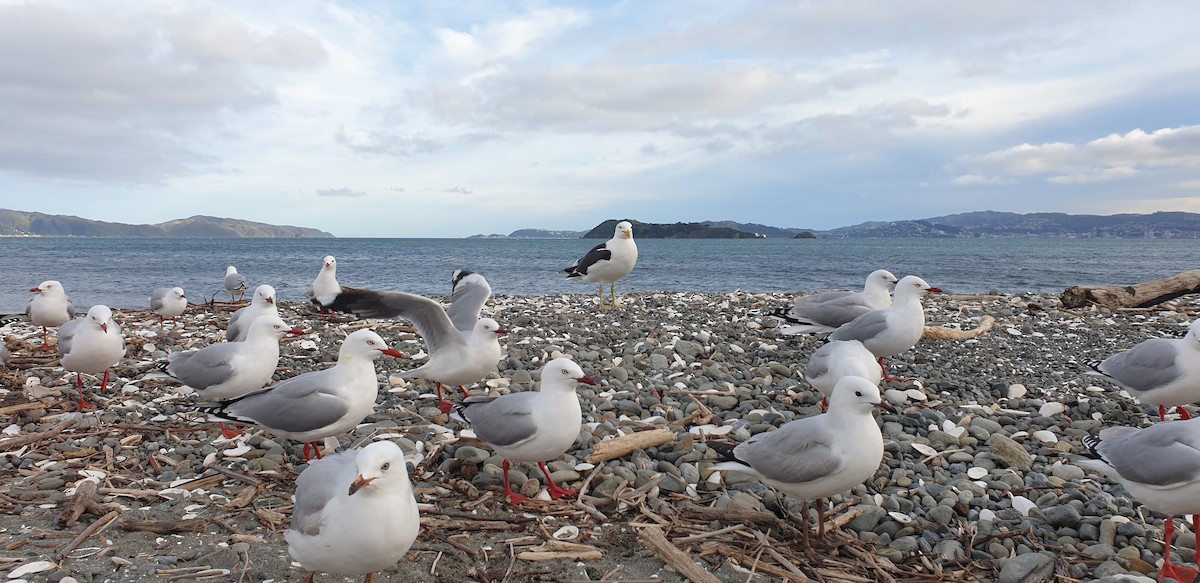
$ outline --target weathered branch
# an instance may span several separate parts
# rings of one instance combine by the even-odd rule
[[[693,583],[721,583],[718,578],[693,561],[688,555],[669,541],[660,527],[656,526],[650,526],[639,529],[639,538],[650,548],[670,567]]]
[[[1200,270],[1191,270],[1168,277],[1128,286],[1105,285],[1101,286],[1074,286],[1067,289],[1059,297],[1064,308],[1078,308],[1094,305],[1098,305],[1112,309],[1137,307],[1142,308],[1149,307],[1189,294],[1200,293]]]
[[[595,463],[621,457],[634,451],[664,444],[675,439],[675,432],[667,428],[657,428],[652,430],[633,433],[596,443],[591,454],[585,458],[588,463]]]

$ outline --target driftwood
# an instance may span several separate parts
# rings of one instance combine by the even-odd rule
[[[68,528],[74,526],[84,513],[100,517],[114,510],[119,510],[119,506],[112,504],[98,504],[95,499],[99,485],[96,480],[89,479],[79,481],[67,507],[59,518],[59,524]]]
[[[651,430],[634,433],[596,443],[591,454],[585,458],[588,463],[594,463],[618,458],[637,450],[657,446],[674,440],[676,435],[674,431],[666,428],[659,428]]]
[[[657,526],[650,526],[639,529],[639,538],[669,566],[693,583],[720,583],[719,579],[691,559],[688,555],[673,544],[667,539],[662,529]]]
[[[157,520],[125,520],[121,522],[121,528],[128,531],[139,531],[150,532],[160,534],[172,534],[184,532],[203,532],[207,530],[207,522],[203,520],[155,521]]]
[[[1126,308],[1146,308],[1189,294],[1200,293],[1200,269],[1183,272],[1169,277],[1127,286],[1074,286],[1067,289],[1059,297],[1064,308],[1079,308],[1093,305],[1097,305],[1111,309]]]
[[[995,322],[995,318],[989,315],[982,318],[979,326],[971,330],[961,330],[937,326],[926,326],[923,331],[922,338],[928,339],[949,340],[964,340],[977,337],[991,330]]]

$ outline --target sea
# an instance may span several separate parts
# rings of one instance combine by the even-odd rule
[[[449,295],[452,270],[466,268],[486,276],[496,295],[596,294],[598,285],[565,281],[560,272],[600,240],[349,238],[300,239],[254,238],[116,238],[0,237],[0,313],[22,313],[31,295],[29,289],[48,279],[60,280],[80,312],[99,302],[120,309],[146,309],[153,288],[181,286],[193,303],[229,299],[222,286],[226,266],[233,265],[254,285],[273,285],[282,301],[302,301],[327,254],[338,258],[338,279],[343,285],[443,297]],[[639,239],[639,259],[633,272],[618,284],[617,292],[780,292],[860,289],[868,272],[884,267],[900,277],[913,273],[950,293],[1059,293],[1072,285],[1133,284],[1200,267],[1200,240],[1171,239]]]

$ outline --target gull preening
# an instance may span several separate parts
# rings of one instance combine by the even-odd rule
[[[289,528],[284,534],[290,556],[309,572],[304,582],[312,583],[316,572],[344,575],[365,575],[364,582],[370,582],[375,571],[391,568],[405,556],[418,535],[420,519],[402,450],[392,441],[376,441],[358,450],[340,452],[312,462],[296,479],[295,503]]]
[[[265,389],[222,403],[200,405],[198,409],[222,419],[255,425],[281,437],[304,442],[303,452],[307,460],[321,455],[315,440],[343,434],[351,430],[373,410],[378,392],[378,383],[374,362],[381,355],[403,358],[401,353],[387,346],[386,342],[374,331],[363,329],[352,333],[342,342],[337,363],[332,367],[295,376]]]
[[[857,317],[868,312],[889,307],[892,302],[890,293],[891,286],[897,282],[897,278],[889,271],[880,269],[873,272],[866,279],[863,290],[859,292],[847,291],[835,291],[806,296],[797,297],[790,309],[779,308],[771,314],[792,324],[782,329],[781,334],[827,334]]]
[[[546,363],[542,370],[540,390],[511,393],[497,397],[471,397],[458,406],[460,414],[470,425],[476,436],[504,458],[503,467],[506,500],[516,505],[529,500],[525,496],[512,492],[509,481],[510,461],[536,462],[546,478],[549,496],[553,499],[577,494],[557,486],[552,479],[545,463],[563,455],[577,440],[582,422],[582,412],[576,392],[578,384],[596,385],[595,381],[586,375],[576,363],[566,358],[558,358]]]
[[[1125,351],[1115,354],[1100,362],[1088,363],[1092,370],[1088,374],[1105,378],[1121,386],[1141,402],[1158,406],[1160,419],[1166,419],[1167,407],[1175,407],[1185,420],[1191,417],[1183,406],[1200,401],[1200,319],[1191,323],[1186,335],[1180,339],[1157,338],[1146,340]]]
[[[1097,436],[1088,436],[1083,439],[1087,452],[1093,459],[1079,460],[1079,465],[1098,471],[1121,484],[1130,495],[1150,509],[1166,515],[1165,528],[1164,562],[1159,579],[1167,577],[1180,581],[1194,581],[1197,576],[1196,570],[1171,564],[1170,547],[1174,530],[1173,517],[1192,514],[1193,533],[1200,529],[1200,418],[1188,420],[1160,423],[1144,428],[1117,426],[1102,429]],[[1200,562],[1200,550],[1195,557]]]
[[[183,289],[179,287],[167,288],[155,288],[150,295],[150,310],[160,317],[160,327],[164,325],[165,318],[169,318],[173,321],[187,309],[188,301]]]
[[[632,225],[629,221],[621,221],[616,225],[614,235],[611,239],[594,247],[587,253],[568,267],[562,270],[568,280],[581,280],[586,282],[599,284],[599,309],[604,310],[604,284],[610,284],[611,302],[614,307],[619,305],[615,290],[615,283],[630,273],[636,264],[638,252],[633,236]]]
[[[80,402],[76,411],[82,411],[93,407],[83,396],[82,373],[97,374],[104,373],[100,392],[106,392],[110,373],[109,368],[118,362],[125,356],[125,342],[120,327],[113,318],[111,309],[103,305],[96,305],[91,307],[84,318],[74,319],[62,325],[60,329],[58,345],[63,368],[77,373],[77,386]]]
[[[223,282],[224,288],[230,295],[230,301],[233,302],[235,294],[239,295],[237,301],[241,301],[244,297],[245,292],[248,288],[248,282],[246,277],[242,274],[238,273],[235,266],[231,265],[227,267]]]
[[[885,380],[893,380],[884,367],[884,359],[899,354],[912,348],[923,335],[925,319],[921,299],[930,293],[942,293],[941,289],[931,286],[920,277],[907,275],[896,284],[894,301],[889,307],[868,312],[841,326],[828,336],[830,340],[859,340],[877,359]]]
[[[55,280],[48,280],[29,290],[36,294],[29,302],[26,307],[25,313],[33,324],[42,328],[43,343],[33,350],[38,351],[49,351],[55,347],[48,342],[47,327],[58,327],[75,317],[76,313],[74,308],[61,283]]]
[[[245,340],[249,332],[251,323],[260,316],[273,315],[278,317],[278,308],[275,302],[276,292],[272,286],[265,284],[258,286],[255,290],[249,305],[237,310],[231,315],[226,332],[226,340],[231,342]]]
[[[891,411],[895,410],[882,401],[878,387],[861,377],[849,376],[837,381],[826,413],[791,421],[774,430],[756,434],[748,440],[731,448],[718,443],[708,444],[729,460],[714,464],[714,469],[746,473],[785,494],[804,501],[802,508],[802,528],[806,547],[808,543],[808,501],[823,498],[849,490],[869,479],[879,468],[884,451],[882,433],[872,413],[875,408]],[[818,505],[819,537],[824,535],[824,505]]]
[[[490,295],[490,287],[481,275],[460,269],[456,274],[467,274],[456,279],[452,297],[455,302],[448,310],[432,299],[404,292],[345,289],[331,305],[334,310],[352,313],[363,318],[381,318],[400,317],[410,321],[425,341],[430,361],[419,367],[398,374],[404,379],[420,378],[435,382],[440,408],[445,414],[453,406],[443,399],[441,384],[457,385],[467,397],[466,385],[478,382],[495,369],[502,356],[498,337],[508,333],[492,318],[477,319],[483,304]]]

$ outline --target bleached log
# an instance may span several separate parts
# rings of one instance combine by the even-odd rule
[[[1074,286],[1067,289],[1059,297],[1064,308],[1078,308],[1097,305],[1111,309],[1126,308],[1147,308],[1189,294],[1200,293],[1200,269],[1183,272],[1169,277],[1127,286],[1104,285],[1100,286]]]

